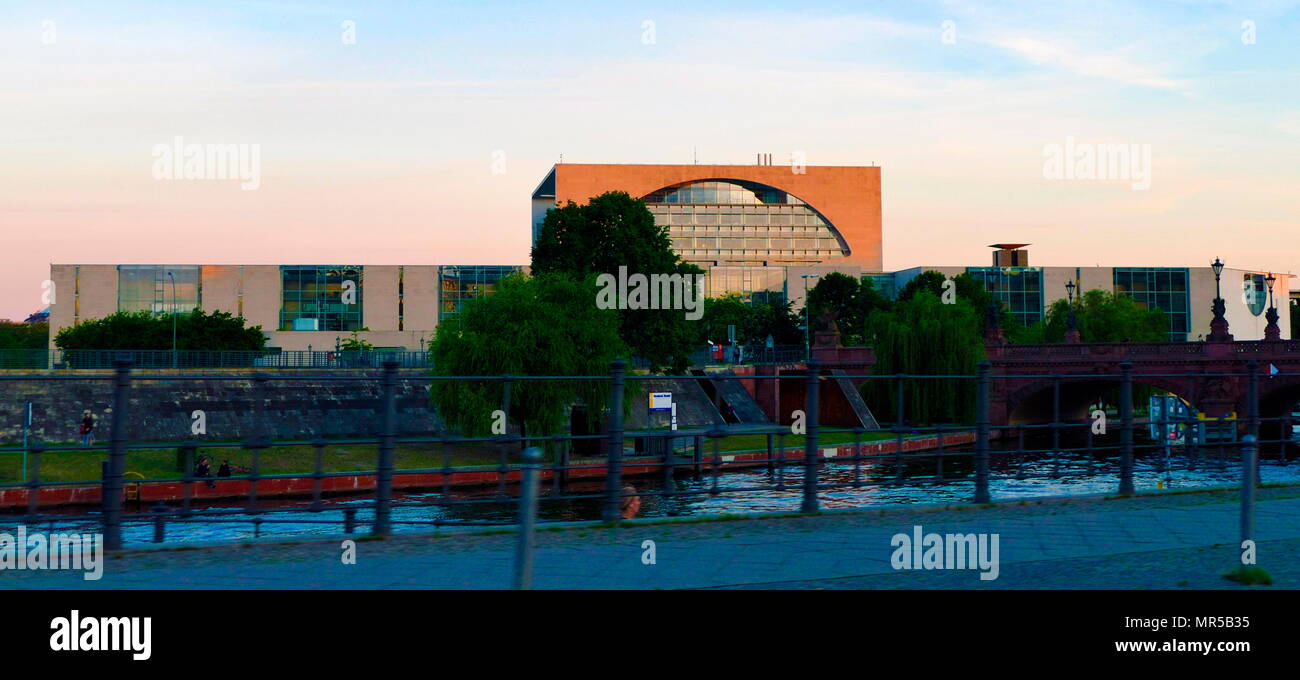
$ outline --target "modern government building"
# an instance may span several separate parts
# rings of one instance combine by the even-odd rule
[[[1190,267],[1031,267],[1025,244],[995,244],[990,265],[918,266],[886,272],[882,249],[881,168],[874,166],[775,166],[762,154],[754,165],[669,165],[555,164],[532,193],[531,228],[535,240],[548,209],[619,190],[644,200],[658,223],[666,227],[677,254],[707,271],[707,296],[736,294],[745,299],[786,299],[800,309],[807,290],[830,271],[868,279],[888,297],[924,270],[952,276],[967,273],[980,280],[1024,324],[1036,323],[1055,300],[1066,297],[1066,282],[1074,282],[1078,290],[1102,289],[1133,297],[1140,304],[1168,314],[1170,340],[1198,340],[1208,333],[1216,280],[1208,263]],[[119,311],[222,310],[242,317],[266,330],[269,346],[287,350],[330,349],[354,333],[377,347],[423,349],[432,338],[439,322],[457,314],[466,300],[491,294],[502,277],[528,268],[522,263],[498,265],[343,265],[157,265],[51,264],[51,278],[58,292],[49,316],[51,344],[58,329]],[[1241,340],[1263,339],[1269,295],[1268,271],[1224,268],[1220,279],[1232,334]],[[1290,298],[1289,275],[1277,274],[1271,292],[1284,305]],[[1283,338],[1291,337],[1289,313],[1279,319]]]

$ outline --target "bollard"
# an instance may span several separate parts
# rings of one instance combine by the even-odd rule
[[[344,516],[344,534],[352,534],[355,527],[356,508],[347,508],[343,510]]]
[[[819,416],[819,378],[820,366],[818,361],[810,360],[807,364],[806,391],[806,408],[805,465],[803,485],[803,495],[800,513],[819,513],[819,504],[817,496],[819,456],[818,446]]]
[[[619,359],[611,363],[612,378],[610,412],[609,447],[607,462],[606,496],[602,517],[604,522],[617,522],[621,517],[621,496],[622,492],[621,471],[623,447],[623,405],[625,362]]]
[[[1125,361],[1120,364],[1122,377],[1120,401],[1121,429],[1121,450],[1119,495],[1130,495],[1135,493],[1133,474],[1134,461],[1133,442],[1133,390],[1132,375],[1133,363]]]
[[[1242,543],[1253,539],[1255,506],[1255,492],[1256,484],[1252,473],[1256,468],[1257,457],[1258,453],[1256,436],[1248,434],[1243,439],[1242,458],[1241,516],[1240,521],[1241,539]]]
[[[165,505],[160,502],[151,508],[151,512],[153,515],[153,543],[160,543],[164,542],[165,536],[165,525],[164,520],[166,509]]]
[[[123,480],[126,458],[129,393],[131,382],[131,360],[114,360],[114,386],[112,406],[109,458],[103,469],[102,490],[104,508],[103,523],[105,548],[109,550],[120,550],[122,546],[121,522],[123,507]]]
[[[976,446],[975,492],[973,502],[979,504],[991,503],[989,488],[989,451],[988,446],[990,425],[989,416],[989,376],[990,364],[987,360],[977,363]]]
[[[41,484],[40,463],[44,449],[43,445],[38,443],[32,446],[30,450],[30,476],[27,481],[27,491],[28,509],[26,523],[30,524],[39,521],[40,517],[39,508],[39,499]]]
[[[523,453],[523,462],[521,488],[518,515],[518,534],[513,585],[515,590],[530,590],[532,586],[535,528],[538,499],[538,482],[542,451],[537,447],[528,447]]]
[[[378,536],[387,536],[391,531],[391,509],[392,485],[396,428],[396,405],[397,361],[388,360],[383,362],[381,414],[381,430],[376,481],[376,506],[372,534]]]

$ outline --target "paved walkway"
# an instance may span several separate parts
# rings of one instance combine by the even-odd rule
[[[1219,575],[1238,561],[1239,500],[1233,492],[1152,495],[1126,499],[1082,499],[929,509],[904,509],[734,521],[626,523],[617,528],[583,527],[539,532],[534,583],[540,588],[639,589],[743,587],[812,588],[1236,588]],[[342,565],[339,540],[123,553],[108,560],[102,581],[89,582],[72,572],[0,571],[0,588],[192,588],[289,589],[502,588],[510,586],[515,536],[501,533],[471,535],[446,533],[432,537],[356,541],[356,565]],[[891,537],[920,525],[925,533],[998,533],[1001,572],[995,581],[980,581],[977,571],[895,571],[891,566]],[[1256,523],[1260,565],[1272,572],[1276,588],[1300,588],[1300,488],[1260,489]],[[655,542],[655,564],[642,564],[644,541]]]

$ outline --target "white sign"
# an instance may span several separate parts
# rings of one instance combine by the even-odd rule
[[[649,395],[649,411],[670,411],[672,408],[672,392],[651,392]]]

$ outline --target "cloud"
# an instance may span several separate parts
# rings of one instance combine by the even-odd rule
[[[1156,73],[1149,67],[1134,63],[1116,54],[1114,50],[1102,49],[1092,53],[1084,52],[1060,42],[1049,42],[1028,38],[1019,37],[994,40],[990,44],[1015,54],[1035,64],[1059,68],[1078,75],[1115,81],[1145,87],[1169,90],[1184,90],[1187,85],[1186,81],[1165,77]]]

